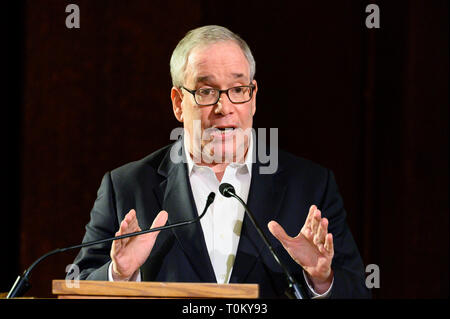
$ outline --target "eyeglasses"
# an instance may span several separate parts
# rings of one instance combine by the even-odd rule
[[[193,95],[196,103],[200,106],[208,106],[212,105],[217,104],[219,100],[222,93],[226,93],[230,101],[235,104],[240,104],[248,102],[252,99],[253,91],[255,87],[252,83],[251,85],[239,86],[230,88],[223,90],[212,88],[202,88],[195,90],[190,90],[181,85],[181,87]]]

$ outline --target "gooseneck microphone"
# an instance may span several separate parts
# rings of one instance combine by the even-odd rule
[[[292,276],[287,268],[281,261],[270,244],[267,238],[257,223],[252,213],[249,209],[245,203],[236,193],[234,187],[230,184],[226,183],[222,183],[219,187],[219,191],[223,196],[228,197],[233,197],[241,203],[250,219],[255,228],[262,239],[270,251],[273,257],[283,270],[287,278],[288,283],[289,287],[287,292],[286,290],[286,295],[291,298],[303,299],[309,299],[309,296],[305,289],[303,285],[295,280]],[[294,292],[294,295],[292,293],[292,288]]]
[[[46,258],[57,253],[64,252],[70,250],[91,246],[116,240],[140,235],[158,231],[166,230],[172,228],[179,227],[198,222],[205,214],[210,205],[212,204],[215,198],[215,193],[211,192],[208,196],[205,207],[201,215],[191,220],[185,221],[180,222],[169,225],[153,228],[145,230],[122,235],[89,242],[84,243],[77,245],[64,248],[59,248],[49,252],[45,254],[38,259],[26,270],[24,272],[22,276],[19,275],[14,284],[10,290],[6,298],[10,298],[19,297],[23,296],[28,290],[31,286],[29,282],[29,279],[31,272],[36,265]]]

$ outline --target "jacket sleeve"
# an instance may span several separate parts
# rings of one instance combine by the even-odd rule
[[[97,198],[91,211],[89,223],[86,226],[86,232],[83,239],[83,243],[102,239],[114,236],[116,231],[119,229],[119,225],[116,210],[115,195],[110,173],[109,172],[104,175],[101,185],[97,193]],[[82,248],[75,259],[74,263],[78,266],[80,273],[79,279],[84,280],[108,280],[108,268],[111,261],[110,256],[111,242]]]
[[[333,233],[334,256],[332,263],[332,268],[334,272],[334,281],[330,296],[330,298],[371,298],[371,293],[365,284],[365,272],[362,260],[355,242],[346,221],[346,213],[343,205],[343,201],[339,193],[337,185],[333,173],[328,170],[328,178],[327,185],[320,208],[323,213],[323,217],[327,217],[329,221],[329,232]]]

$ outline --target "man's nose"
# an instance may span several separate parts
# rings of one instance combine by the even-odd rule
[[[221,92],[219,99],[215,108],[215,114],[219,114],[226,115],[232,112],[232,110],[234,106],[233,104],[228,97],[229,96],[225,93],[227,92]]]

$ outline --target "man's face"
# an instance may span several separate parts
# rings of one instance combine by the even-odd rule
[[[226,161],[232,157],[233,161],[242,160],[239,155],[244,155],[248,147],[248,138],[243,132],[250,132],[253,116],[256,110],[256,81],[252,81],[255,87],[251,101],[240,104],[233,104],[225,93],[222,93],[218,103],[210,106],[198,106],[193,95],[184,89],[172,88],[172,96],[173,108],[175,115],[179,121],[184,123],[184,128],[190,139],[190,153],[194,155],[194,161],[200,150],[203,161],[207,157],[207,163],[213,162],[217,163]],[[228,41],[197,48],[191,52],[187,61],[184,85],[188,90],[197,90],[201,88],[214,88],[223,90],[233,87],[250,84],[249,66],[248,62],[239,46],[232,41]]]

